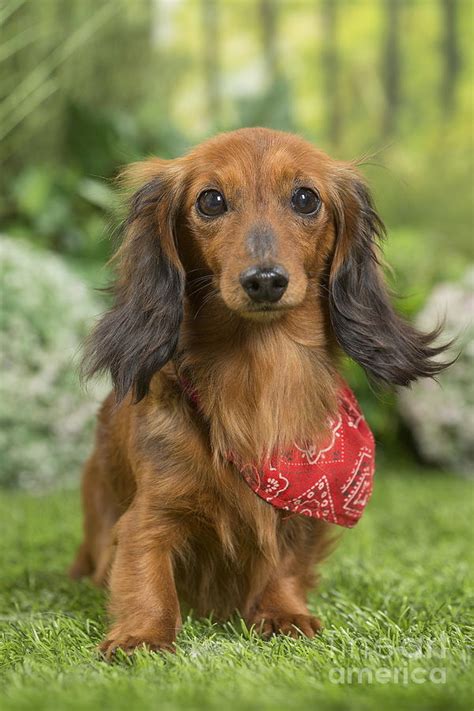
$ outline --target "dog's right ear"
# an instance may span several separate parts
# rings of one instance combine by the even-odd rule
[[[112,261],[116,266],[116,279],[110,288],[114,301],[110,310],[103,315],[88,340],[82,368],[85,378],[99,372],[110,372],[115,389],[117,401],[121,401],[131,389],[135,402],[140,401],[148,392],[151,379],[172,357],[176,349],[183,310],[185,275],[179,259],[176,244],[175,226],[183,189],[183,181],[177,161],[152,160],[130,165],[121,175],[122,182],[138,188],[130,200],[128,215],[123,225],[124,235],[122,244]]]

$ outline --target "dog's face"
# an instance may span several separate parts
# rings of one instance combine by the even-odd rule
[[[86,373],[110,370],[119,400],[132,388],[136,401],[146,396],[152,376],[175,354],[185,298],[205,304],[202,292],[209,287],[229,312],[246,321],[275,320],[306,301],[316,309],[325,309],[332,334],[344,350],[378,380],[405,386],[420,376],[434,376],[443,366],[431,359],[444,349],[430,346],[435,334],[421,334],[397,315],[391,305],[378,264],[377,243],[384,232],[383,223],[375,211],[368,189],[354,166],[333,160],[297,136],[265,129],[244,129],[212,138],[183,157],[170,162],[154,159],[130,166],[124,174],[128,182],[138,188],[131,201],[123,243],[117,254],[118,277],[114,285],[115,304],[99,323],[90,340],[86,361]]]
[[[192,242],[191,252],[198,255],[191,263],[195,269],[207,267],[226,306],[243,317],[263,319],[273,318],[305,301],[309,279],[316,280],[326,262],[334,241],[331,195],[334,190],[334,180],[331,173],[332,162],[323,154],[296,137],[256,131],[227,134],[203,145],[185,159],[184,171],[188,178],[181,206],[185,234],[180,241]]]

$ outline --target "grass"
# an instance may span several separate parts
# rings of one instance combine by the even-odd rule
[[[87,583],[73,584],[64,575],[78,539],[80,527],[78,496],[70,492],[35,498],[16,493],[2,493],[0,500],[2,531],[0,545],[1,573],[0,592],[1,678],[0,709],[66,709],[211,710],[328,709],[374,710],[405,709],[447,710],[472,708],[472,689],[469,664],[469,565],[472,543],[472,490],[469,483],[451,476],[414,470],[401,473],[379,471],[374,498],[359,526],[348,533],[326,566],[320,591],[311,598],[312,609],[325,621],[325,632],[314,641],[278,638],[263,643],[237,619],[223,627],[208,621],[185,620],[176,655],[147,655],[144,651],[109,666],[97,659],[94,649],[105,631],[104,596]]]

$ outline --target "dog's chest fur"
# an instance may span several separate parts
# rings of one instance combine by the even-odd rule
[[[258,498],[245,482],[239,471],[213,444],[213,438],[225,447],[239,447],[242,428],[249,434],[251,448],[258,446],[251,438],[263,430],[256,425],[261,414],[254,397],[251,409],[245,401],[253,391],[252,379],[247,368],[247,376],[234,370],[234,378],[224,378],[219,392],[229,405],[224,418],[220,402],[213,401],[213,418],[197,411],[184,392],[179,392],[179,381],[165,373],[153,386],[157,396],[154,407],[149,407],[141,431],[147,434],[140,443],[141,454],[151,465],[153,481],[148,490],[155,498],[158,515],[173,520],[179,532],[174,555],[177,587],[181,597],[200,615],[213,614],[225,620],[236,609],[245,615],[271,577],[296,564],[296,559],[307,560],[314,545],[315,522],[279,512]],[[269,393],[260,391],[262,406],[268,410],[264,418],[273,433],[278,431],[272,418],[285,416],[283,402],[270,403]],[[228,437],[235,422],[239,430],[234,441]],[[236,452],[241,456],[249,452],[244,447]],[[227,386],[234,389],[232,398],[225,390]]]

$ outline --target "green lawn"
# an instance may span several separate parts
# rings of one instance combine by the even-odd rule
[[[346,533],[335,555],[326,563],[320,592],[312,597],[312,609],[325,621],[325,632],[314,641],[277,638],[265,643],[247,631],[238,619],[224,628],[205,621],[186,620],[176,655],[148,655],[142,652],[109,666],[97,659],[94,649],[105,629],[103,595],[88,584],[69,583],[64,573],[78,541],[80,526],[78,496],[69,492],[39,498],[3,493],[0,498],[1,536],[0,628],[2,648],[0,652],[1,680],[0,709],[9,709],[207,709],[352,709],[383,709],[451,710],[473,708],[469,658],[469,567],[472,544],[472,489],[466,481],[427,472],[407,471],[402,474],[379,471],[372,503],[357,529]]]

